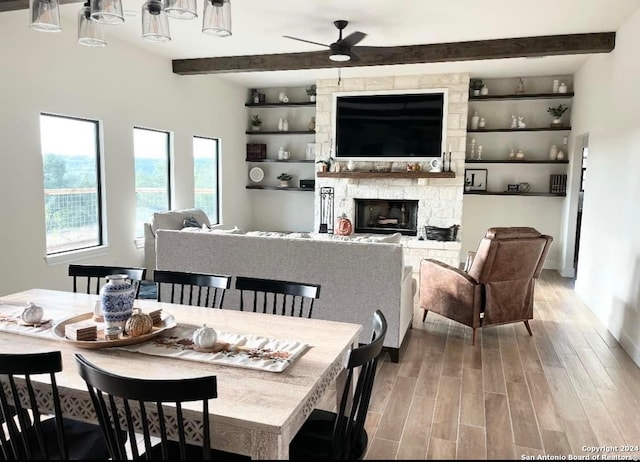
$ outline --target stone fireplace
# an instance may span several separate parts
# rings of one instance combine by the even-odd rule
[[[359,233],[390,234],[398,232],[404,235],[417,236],[417,224],[418,200],[394,200],[372,199],[354,199],[355,203],[355,213],[354,232]]]
[[[391,77],[347,78],[342,80],[340,86],[335,79],[317,81],[316,132],[316,160],[326,160],[332,157],[332,143],[334,116],[334,93],[345,92],[392,90],[438,89],[447,92],[446,131],[446,144],[451,151],[452,169],[456,176],[445,178],[412,176],[408,174],[406,161],[383,162],[355,161],[355,172],[378,172],[371,175],[353,175],[348,171],[346,162],[339,162],[340,171],[316,176],[316,188],[314,230],[318,231],[321,220],[319,190],[323,187],[333,187],[335,218],[344,214],[353,222],[355,233],[402,233],[401,242],[404,248],[405,264],[413,266],[414,273],[418,271],[421,258],[435,258],[457,267],[460,263],[461,242],[418,241],[417,230],[426,225],[445,227],[459,224],[463,233],[462,207],[467,114],[468,108],[469,74],[456,74],[411,75]],[[375,223],[378,215],[385,216],[399,205],[401,213],[393,212],[400,219],[397,227],[390,221]],[[373,211],[374,223],[368,209],[375,199],[376,206],[387,207],[387,211]],[[422,172],[429,171],[429,159],[417,162]],[[405,220],[402,226],[402,203],[405,207]]]

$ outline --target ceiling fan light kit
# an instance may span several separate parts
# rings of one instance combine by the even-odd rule
[[[358,31],[352,33],[343,39],[342,33],[348,24],[348,21],[342,20],[337,20],[333,22],[335,26],[339,31],[339,36],[337,41],[329,45],[290,36],[283,36],[286,38],[327,47],[330,51],[329,60],[336,62],[344,62],[349,61],[356,56],[352,52],[352,48],[358,43],[366,37],[366,34]]]
[[[197,0],[151,0],[147,0],[142,7],[142,38],[147,41],[158,42],[167,42],[171,40],[168,17],[184,20],[197,18]],[[105,46],[106,42],[102,25],[107,24],[111,25],[124,23],[122,0],[87,0],[78,14],[78,44],[95,47]],[[227,37],[232,35],[231,28],[231,0],[204,0],[202,33],[218,37]],[[30,11],[30,22],[29,27],[37,31],[50,32],[59,32],[63,30],[60,24],[59,0],[31,0]]]

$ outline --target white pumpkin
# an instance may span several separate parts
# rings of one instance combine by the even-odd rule
[[[201,348],[212,348],[215,344],[217,339],[217,335],[216,331],[212,328],[206,326],[206,323],[200,328],[196,329],[193,334],[192,341],[193,339],[194,344]]]
[[[29,302],[29,306],[25,308],[21,314],[21,319],[24,323],[31,324],[35,324],[39,323],[42,319],[44,314],[43,308],[34,304],[33,302]]]

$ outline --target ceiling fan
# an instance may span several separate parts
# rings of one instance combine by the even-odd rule
[[[335,26],[339,31],[339,36],[337,41],[329,45],[286,35],[282,37],[322,46],[329,48],[331,53],[329,59],[333,61],[339,61],[343,62],[353,59],[354,61],[358,59],[357,55],[351,52],[353,47],[368,35],[359,31],[354,32],[343,38],[343,30],[348,25],[348,21],[344,20],[337,20],[333,22]]]

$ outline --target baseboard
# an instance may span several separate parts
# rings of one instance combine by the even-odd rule
[[[620,344],[627,353],[636,364],[640,368],[640,346],[633,341],[629,336],[622,332],[619,341]]]

